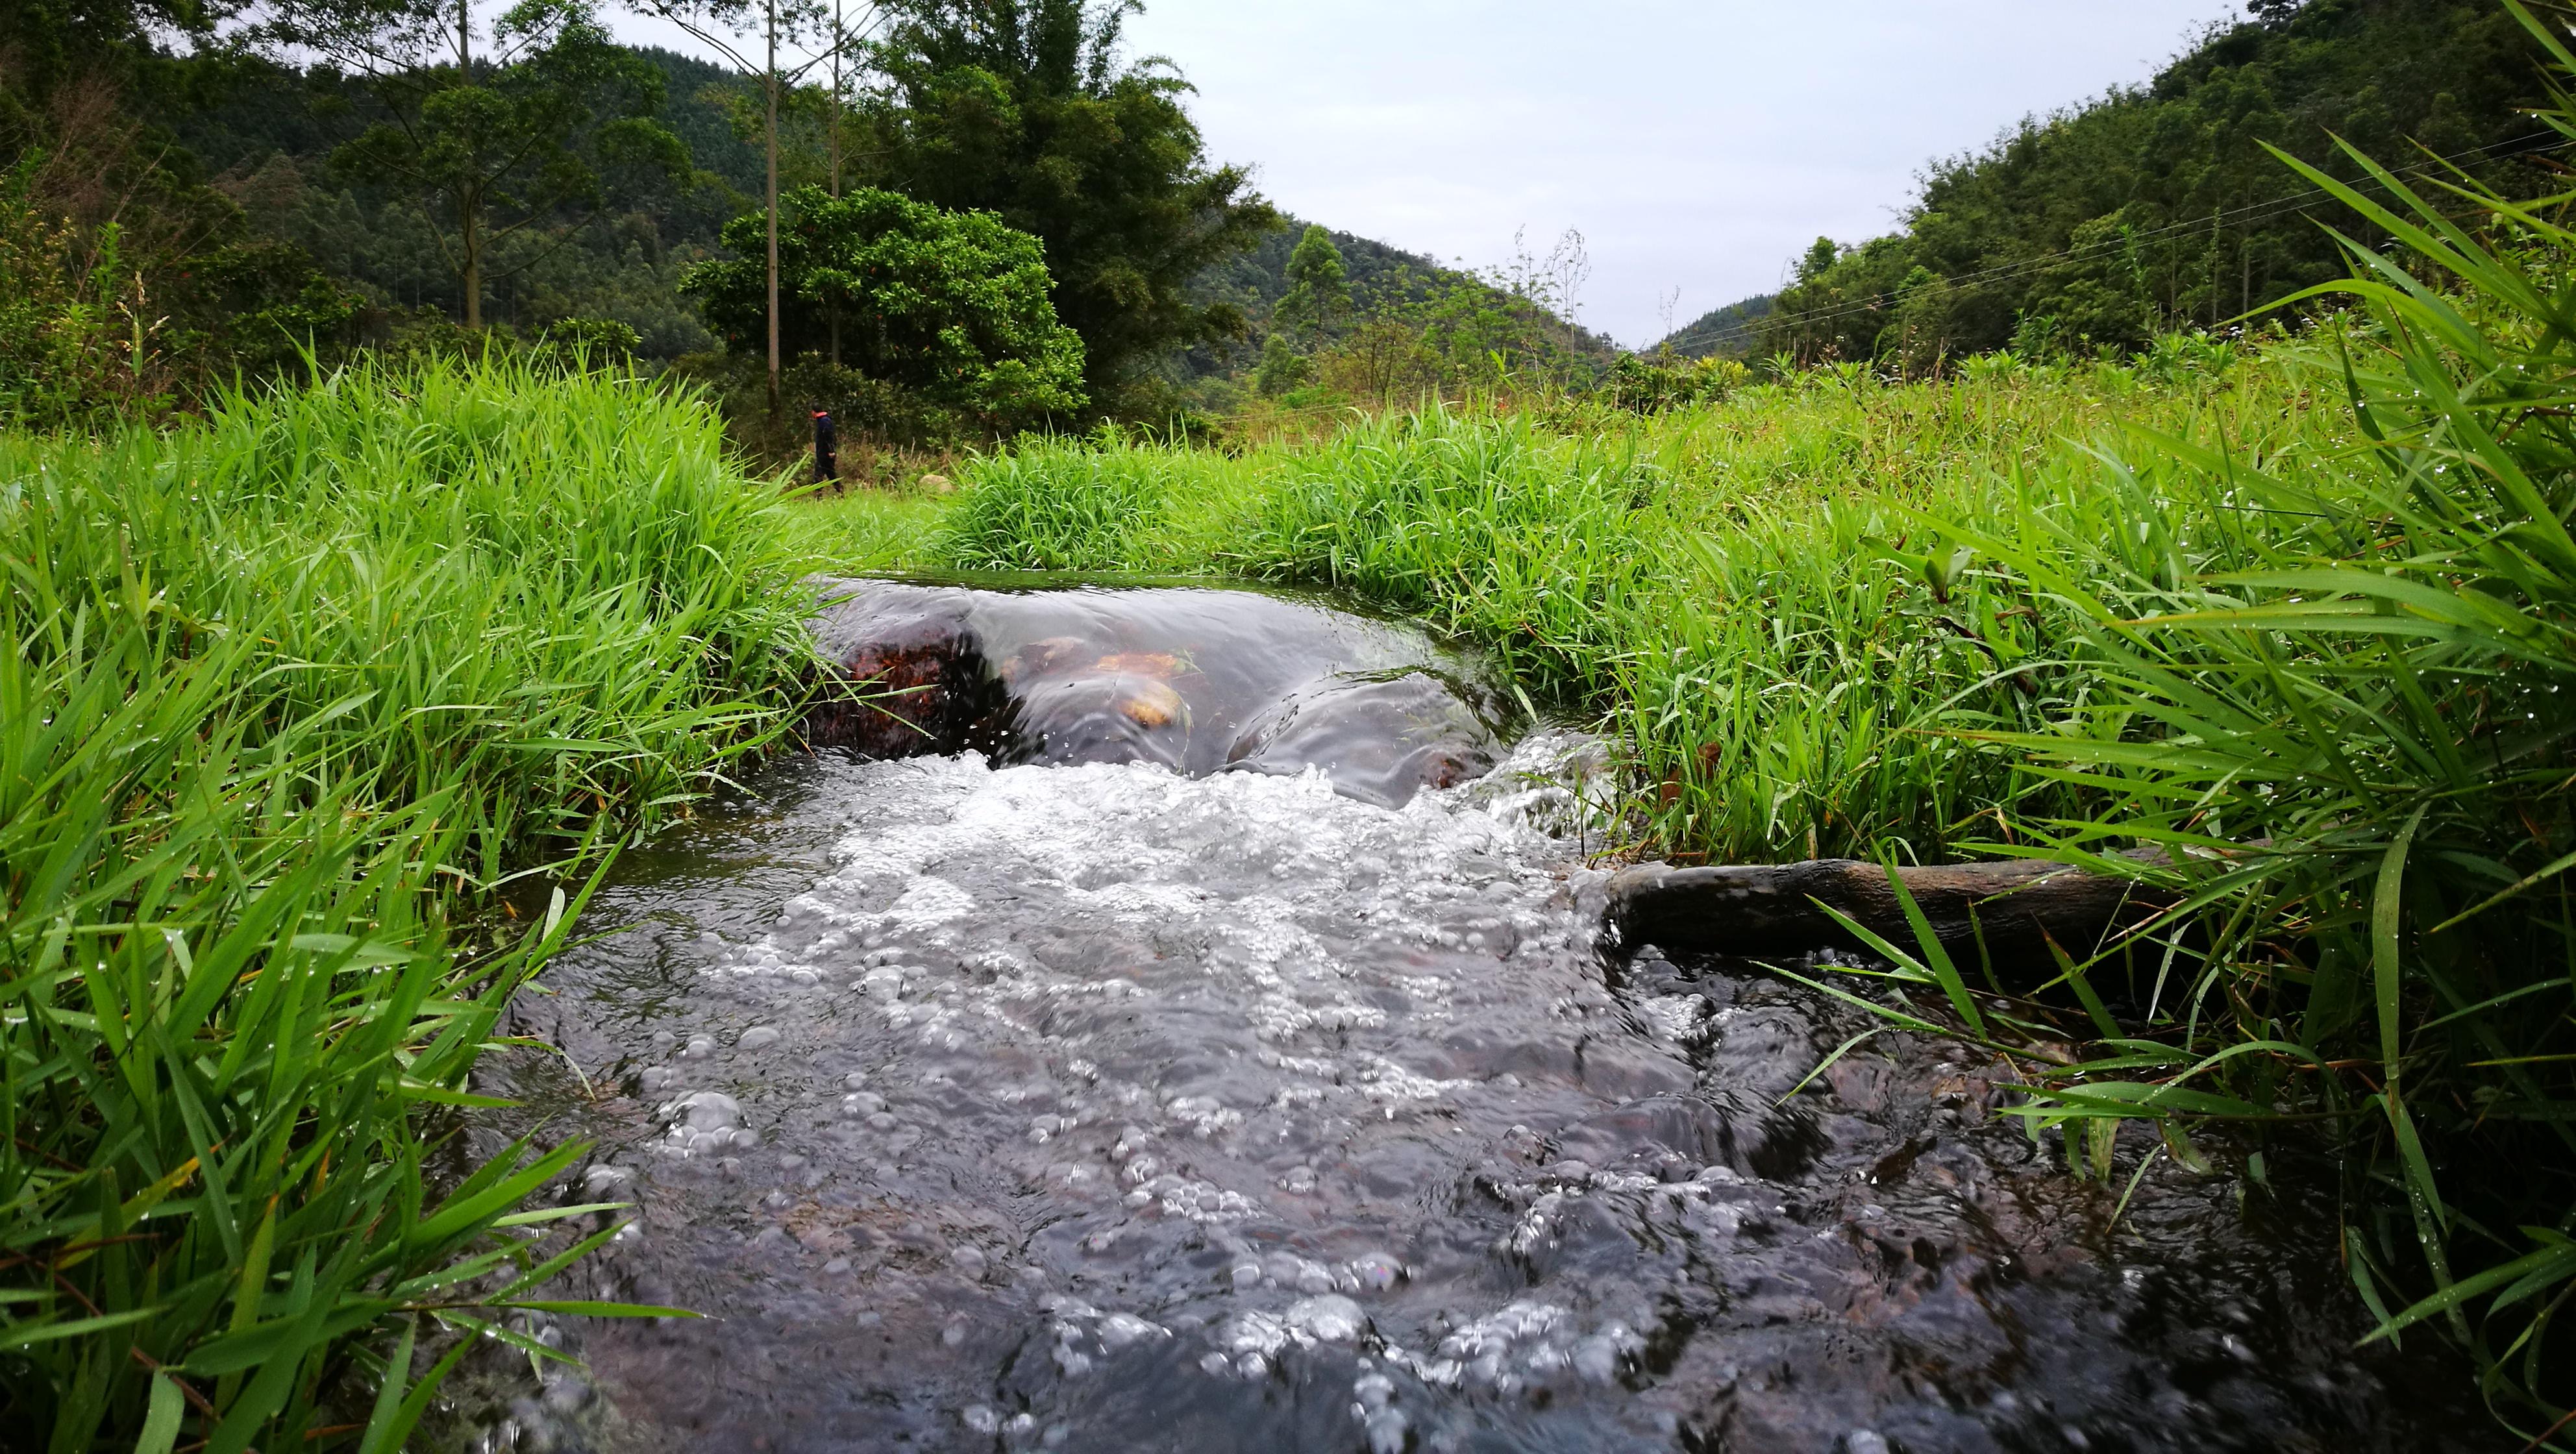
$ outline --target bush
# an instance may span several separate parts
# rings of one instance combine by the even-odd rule
[[[962,568],[989,570],[1083,569],[1132,572],[1156,568],[1175,474],[1186,466],[1187,454],[1135,443],[1105,425],[1087,441],[1025,439],[1015,451],[977,461],[969,473],[966,492],[954,510],[942,554]]]
[[[835,199],[810,186],[783,197],[779,246],[782,351],[791,356],[813,356],[917,396],[925,406],[1000,435],[1082,408],[1082,340],[1056,320],[1042,248],[1036,239],[983,212],[950,212],[879,189],[862,189]],[[684,277],[682,290],[702,298],[709,320],[736,352],[766,356],[766,217],[754,212],[728,222],[722,238],[740,257],[699,265]]]

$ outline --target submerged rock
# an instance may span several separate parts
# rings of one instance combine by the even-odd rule
[[[1321,768],[1338,791],[1383,806],[1402,806],[1423,786],[1449,787],[1489,772],[1500,752],[1501,697],[1476,681],[1467,660],[1418,631],[1303,601],[1253,592],[1181,588],[1006,590],[869,581],[825,581],[827,604],[814,623],[819,644],[866,699],[832,702],[808,720],[809,739],[880,758],[979,750],[997,763],[1155,763],[1192,777],[1235,769],[1291,775]]]

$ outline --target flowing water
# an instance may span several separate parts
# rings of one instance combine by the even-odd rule
[[[618,931],[563,958],[520,1017],[563,1051],[504,1062],[499,1086],[600,1148],[567,1198],[634,1202],[633,1223],[566,1293],[688,1306],[703,1320],[561,1321],[536,1330],[588,1362],[527,1391],[486,1443],[556,1449],[1231,1451],[2426,1449],[2483,1432],[2438,1400],[2457,1372],[2360,1357],[2325,1200],[2157,1162],[2112,1219],[2142,1143],[2125,1147],[2111,1185],[2079,1181],[2005,1116],[2004,1067],[1943,1039],[1884,1033],[1813,1073],[1869,1016],[1759,968],[1603,952],[1578,779],[1583,739],[1537,731],[1473,782],[1394,792],[1387,768],[1424,748],[1359,753],[1369,711],[1331,731],[1367,764],[1338,792],[1326,749],[1295,763],[1119,748],[1166,697],[1131,683],[1092,704],[1128,724],[1078,753],[1017,718],[977,750],[882,761],[829,752],[777,767],[726,813],[626,858],[589,921]],[[1220,654],[1268,650],[1262,693],[1310,702],[1339,683],[1471,679],[1472,666],[1415,634],[1299,603],[1092,594],[963,601],[981,612],[984,671],[1066,631],[996,621],[1084,614],[1108,636],[1186,631],[1199,605],[1318,622],[1141,672],[1188,699],[1185,733],[1245,741],[1246,706],[1209,683]],[[1467,743],[1496,719],[1462,687],[1459,709],[1399,714]],[[1092,675],[1135,673],[1154,639],[1084,644]]]

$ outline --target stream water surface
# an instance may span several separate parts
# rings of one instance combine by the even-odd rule
[[[1938,1038],[1883,1033],[1814,1074],[1867,1014],[1754,967],[1603,949],[1578,785],[1588,744],[1552,730],[1512,736],[1475,697],[1398,716],[1459,739],[1440,751],[1488,772],[1459,784],[1388,787],[1387,763],[1421,758],[1426,738],[1368,752],[1358,790],[1336,790],[1334,730],[1311,735],[1301,761],[1129,750],[1138,693],[1243,742],[1259,705],[1207,701],[1210,653],[1190,657],[1191,592],[1137,602],[1092,593],[965,603],[987,613],[983,671],[1028,649],[1161,683],[1091,703],[1124,722],[1097,751],[1031,749],[1025,720],[971,750],[875,761],[837,751],[778,765],[728,810],[627,857],[590,916],[616,931],[564,957],[519,1017],[563,1052],[501,1062],[496,1086],[599,1150],[567,1198],[633,1202],[632,1223],[572,1292],[695,1308],[702,1320],[568,1321],[538,1329],[588,1364],[530,1387],[486,1440],[493,1447],[623,1450],[1503,1451],[2398,1450],[2476,1446],[2481,1425],[2442,1402],[2457,1373],[2360,1355],[2327,1200],[2158,1162],[2113,1221],[2135,1146],[2109,1186],[2079,1181],[1998,1108],[2004,1067]],[[1346,735],[1382,740],[1386,682],[1471,679],[1474,664],[1405,629],[1278,601],[1324,631],[1246,626],[1279,702],[1370,684]],[[1099,640],[1022,618],[1093,619]]]

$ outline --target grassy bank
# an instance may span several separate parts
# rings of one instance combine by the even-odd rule
[[[1924,1003],[2020,1066],[2034,1090],[2024,1112],[2091,1175],[2162,1154],[2194,1162],[2193,1122],[2332,1137],[2348,1151],[2346,1266],[2389,1337],[2444,1335],[2473,1353],[2499,1415],[2527,1437],[2548,1430],[2573,1394],[2551,1320],[2576,1290],[2576,798],[2576,429],[2576,238],[2536,208],[2479,198],[2473,236],[2428,202],[2393,213],[2345,193],[2412,251],[2405,268],[2362,254],[2343,317],[2259,348],[2175,338],[2133,361],[2040,367],[1990,359],[1942,381],[1886,385],[1855,369],[1818,372],[1652,419],[1446,410],[1359,420],[1324,442],[1193,451],[1103,440],[1034,444],[971,468],[954,504],[894,520],[862,499],[812,507],[807,539],[864,542],[871,564],[1137,571],[1333,585],[1447,624],[1607,724],[1623,745],[1641,850],[1690,861],[2035,852],[2157,881],[2185,905],[2129,946],[2081,946],[2059,989],[2090,1008],[2091,1058],[2064,1066],[2058,1027],[1978,1012],[1945,964],[1921,963],[1889,1023],[1914,1025]],[[2170,850],[2161,866],[2103,856],[2141,842]]]
[[[2318,382],[2224,345],[2190,348],[2147,366],[1985,367],[1951,380],[1890,386],[1858,372],[1743,388],[1716,404],[1658,416],[1497,414],[1457,408],[1357,419],[1324,442],[1219,452],[1096,440],[1035,444],[977,463],[953,503],[860,496],[800,508],[804,542],[882,568],[1060,569],[1224,576],[1339,587],[1440,621],[1488,646],[1524,679],[1618,723],[1630,744],[1652,850],[1670,857],[1740,861],[1868,852],[1888,842],[1928,861],[2000,832],[2003,819],[2066,806],[2015,755],[1956,736],[1959,727],[2022,729],[2064,719],[2090,679],[2048,664],[2082,614],[1978,557],[1954,566],[1956,520],[1989,524],[2028,510],[2066,518],[2122,511],[2125,492],[2070,443],[2113,438],[2129,427],[2220,434],[2270,452],[2301,438]]]
[[[0,1423],[12,1448],[311,1448],[316,1428],[345,1424],[336,1444],[391,1450],[428,1395],[419,1338],[482,1326],[544,1279],[500,1228],[581,1149],[524,1147],[434,1195],[423,1179],[433,1133],[507,997],[562,939],[577,901],[519,925],[468,912],[513,871],[574,859],[674,814],[780,726],[776,708],[805,660],[790,552],[775,500],[731,469],[705,410],[616,379],[434,364],[415,374],[346,373],[307,393],[234,400],[199,425],[88,441],[0,440],[0,617],[14,650],[0,656],[0,890]],[[382,1400],[323,1413],[322,1402],[380,1384]]]

